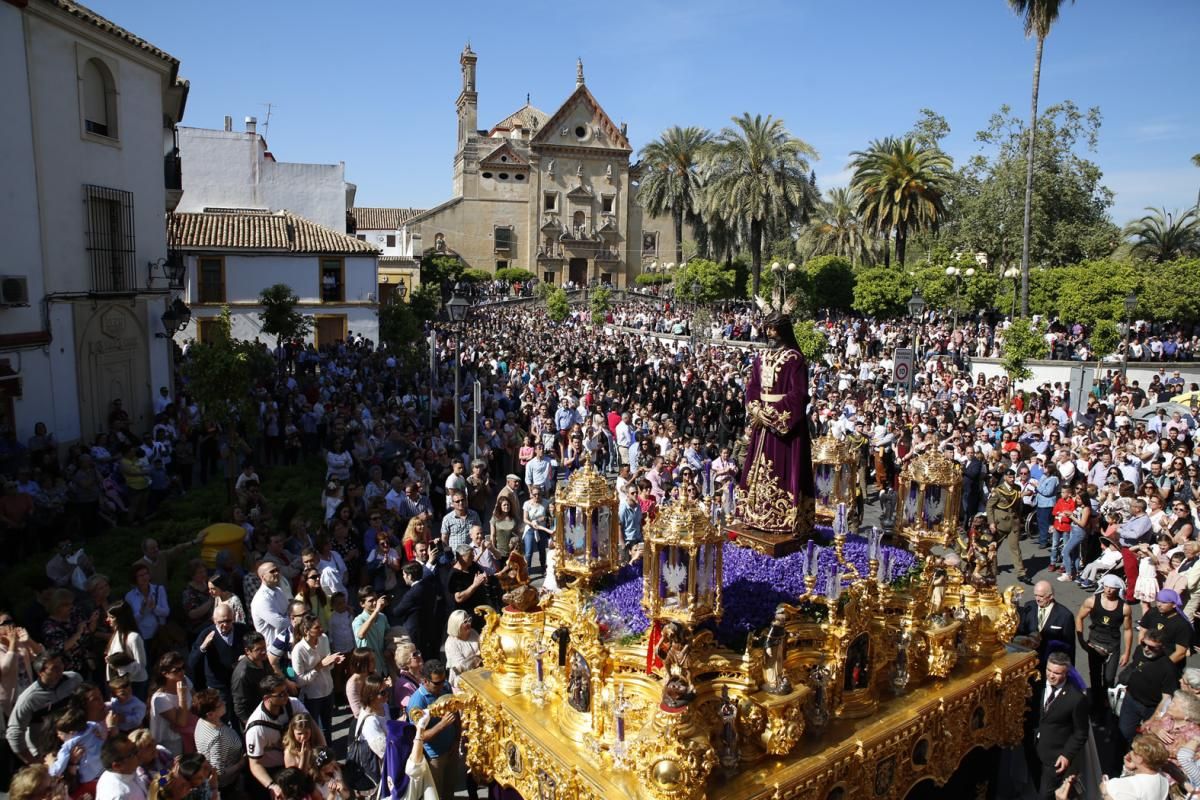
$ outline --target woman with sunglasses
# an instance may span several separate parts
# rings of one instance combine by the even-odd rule
[[[175,652],[168,652],[158,659],[154,682],[157,687],[150,699],[150,731],[158,744],[177,756],[187,752],[195,752],[194,739],[195,717],[191,714],[192,696],[191,683],[185,674],[183,657]]]

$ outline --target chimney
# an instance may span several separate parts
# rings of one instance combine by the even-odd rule
[[[228,115],[225,115],[224,120],[224,132],[232,132],[232,116]]]
[[[256,117],[252,116],[247,116],[245,119],[245,131],[252,134],[256,133],[256,126],[257,122]]]

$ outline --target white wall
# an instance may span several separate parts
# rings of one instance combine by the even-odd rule
[[[18,438],[24,441],[37,421],[44,421],[63,442],[79,437],[81,418],[73,314],[67,298],[57,298],[43,310],[42,297],[52,293],[87,293],[92,287],[83,186],[91,184],[132,192],[135,236],[134,281],[140,288],[146,285],[146,263],[166,256],[163,102],[170,65],[155,57],[124,45],[112,35],[43,4],[31,4],[25,11],[0,3],[0,97],[4,97],[4,112],[0,117],[0,236],[5,249],[0,275],[27,275],[31,304],[27,309],[0,309],[0,334],[26,333],[49,328],[53,341],[42,349],[0,352],[22,375],[24,396],[13,404]],[[79,95],[79,65],[94,55],[108,64],[116,82],[117,138],[110,142],[83,133]],[[170,372],[166,340],[150,338],[146,355],[153,380],[165,380]],[[152,299],[145,323],[155,324],[163,307],[161,299]],[[127,399],[129,406],[151,404],[152,388],[146,385],[143,396]]]
[[[346,331],[360,334],[378,344],[378,315],[376,307],[357,305],[323,304],[319,307],[306,306],[299,309],[306,315],[345,315],[347,322]],[[233,338],[263,342],[274,348],[275,338],[262,333],[258,315],[261,310],[261,306],[243,305],[230,308]],[[194,310],[191,322],[178,334],[180,341],[197,338],[198,320],[207,317],[216,317],[220,310],[209,306]],[[314,332],[305,337],[308,342],[314,341]]]
[[[291,287],[302,303],[320,303],[319,276],[321,256],[305,254],[290,254],[251,255],[232,253],[225,255],[225,297],[228,304],[255,302],[262,290],[280,282]],[[372,298],[377,289],[377,260],[374,255],[344,256],[345,302],[375,302]],[[197,275],[199,255],[187,254],[188,268],[185,291],[185,301],[192,305],[198,302]]]
[[[382,256],[399,257],[407,255],[402,247],[403,237],[397,230],[380,230],[366,229],[359,227],[355,235],[365,237],[364,241],[379,248]],[[387,236],[392,236],[394,243],[392,247],[387,246]]]
[[[1035,375],[1029,379],[1018,383],[1017,388],[1024,390],[1033,390],[1044,383],[1069,382],[1072,367],[1083,366],[1095,368],[1097,362],[1057,361],[1035,361],[1027,363]],[[1136,380],[1142,388],[1146,388],[1161,366],[1165,368],[1165,377],[1170,377],[1177,368],[1186,385],[1200,381],[1200,364],[1194,362],[1154,364],[1133,362],[1128,367],[1128,380]],[[983,374],[989,378],[1005,375],[1000,360],[976,358],[971,360],[971,371],[973,375]],[[1120,372],[1120,362],[1102,362],[1100,375],[1109,370]]]
[[[286,209],[312,221],[340,232],[346,231],[347,188],[344,164],[327,165],[278,162],[266,157],[265,141],[256,133],[204,129],[180,126],[178,130],[185,193],[177,210],[181,212],[199,212],[208,207],[257,208],[275,211]]]
[[[374,255],[344,256],[345,303],[324,303],[319,300],[319,256],[306,254],[246,255],[248,254],[225,254],[225,295],[233,323],[232,333],[235,338],[266,341],[273,346],[274,338],[262,335],[257,313],[262,309],[256,303],[261,291],[277,283],[284,283],[291,287],[300,299],[299,311],[307,315],[346,315],[347,329],[378,342],[378,312],[374,294],[378,291],[377,260]],[[196,303],[198,255],[188,254],[185,299],[193,309],[193,320],[180,334],[181,339],[196,338],[197,318],[216,316],[221,311],[218,305],[200,305]]]

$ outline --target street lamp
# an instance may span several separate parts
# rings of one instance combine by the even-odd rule
[[[1018,280],[1021,274],[1020,269],[1013,267],[1004,270],[1003,277],[1013,279],[1014,290],[1012,308],[1010,319],[1015,319],[1016,315],[1016,308],[1017,296],[1019,291]]]
[[[952,335],[957,326],[957,316],[960,299],[961,281],[963,277],[970,278],[975,274],[974,268],[968,268],[964,270],[954,266],[946,267],[945,274],[954,279],[955,287],[955,299],[954,306],[952,310]]]
[[[396,290],[396,294],[399,299],[403,301],[407,293],[407,285],[401,281]]]
[[[921,355],[919,346],[921,325],[921,318],[925,309],[926,305],[925,301],[918,288],[914,288],[912,296],[907,304],[909,315],[915,321],[916,327],[916,332],[914,338],[914,358],[919,359],[918,363],[923,363],[924,360]]]
[[[447,303],[447,308],[451,322],[460,328],[456,330],[455,341],[454,372],[454,434],[456,446],[459,444],[460,400],[460,350],[462,333],[460,325],[465,321],[470,304],[468,300],[461,295],[462,283],[455,283],[452,297]]]
[[[1124,353],[1122,361],[1122,385],[1126,382],[1130,339],[1131,333],[1131,319],[1136,309],[1138,301],[1137,295],[1133,290],[1124,298],[1124,308],[1126,316],[1126,324]]]

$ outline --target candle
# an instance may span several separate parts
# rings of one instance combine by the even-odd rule
[[[544,673],[543,658],[541,654],[539,653],[536,658],[536,672],[537,680],[540,684],[544,679]]]
[[[807,553],[806,562],[809,574],[816,575],[817,565],[817,558],[815,541],[810,539],[807,546]]]
[[[834,535],[845,535],[847,527],[846,516],[846,507],[845,503],[839,502],[837,508],[833,526]]]

